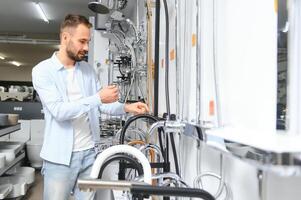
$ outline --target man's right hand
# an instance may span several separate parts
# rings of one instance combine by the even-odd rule
[[[119,98],[119,91],[117,86],[115,85],[110,85],[105,87],[104,87],[99,91],[99,95],[102,103],[111,103],[116,102]]]

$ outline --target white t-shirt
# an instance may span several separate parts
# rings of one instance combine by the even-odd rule
[[[73,152],[78,151],[86,150],[91,148],[94,147],[94,143],[92,139],[91,128],[90,130],[89,119],[87,113],[81,115],[76,118],[72,119],[72,124],[74,132]],[[75,70],[75,67],[71,68],[66,69],[68,73],[67,76],[67,94],[70,102],[75,101],[80,99],[83,98],[80,88],[74,74]]]

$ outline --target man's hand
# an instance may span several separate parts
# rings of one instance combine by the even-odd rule
[[[100,93],[98,93],[102,103],[112,103],[117,101],[119,97],[118,98],[119,91],[117,86],[115,85],[111,85],[107,86],[103,88],[98,92]]]
[[[136,103],[129,104],[125,104],[124,108],[125,112],[128,112],[134,114],[143,114],[149,112],[149,110],[148,106],[144,103],[140,102],[136,102]]]

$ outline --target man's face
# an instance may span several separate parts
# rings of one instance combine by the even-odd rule
[[[88,45],[90,38],[90,29],[85,26],[81,24],[75,28],[69,31],[69,37],[67,37],[65,43],[66,47],[66,51],[67,55],[70,59],[75,61],[79,61],[83,60],[85,56],[88,51]]]

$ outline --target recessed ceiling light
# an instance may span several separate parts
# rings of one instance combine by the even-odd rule
[[[41,18],[47,23],[49,23],[49,21],[46,16],[44,11],[41,6],[39,2],[35,2],[37,3],[34,3],[36,8],[37,9],[39,13]]]
[[[21,67],[21,63],[14,61],[10,61],[11,64],[19,67],[20,65]]]

